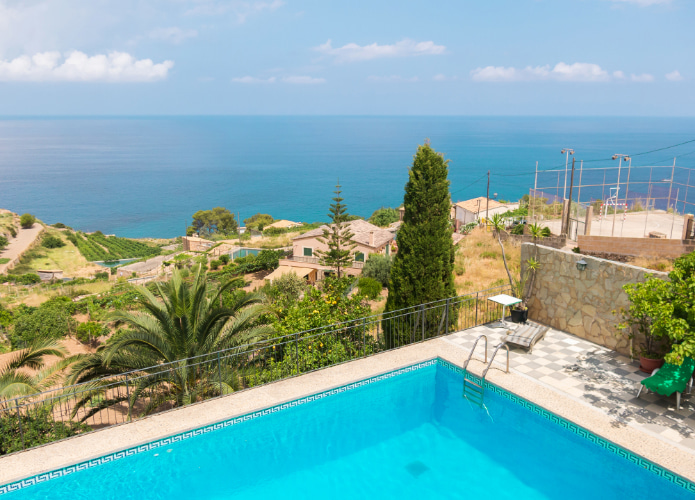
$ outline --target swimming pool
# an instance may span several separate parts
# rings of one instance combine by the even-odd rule
[[[232,260],[242,257],[247,257],[245,256],[252,255],[257,256],[262,249],[250,248],[242,248],[237,249],[233,251],[232,256]]]
[[[385,498],[564,499],[666,498],[676,500],[694,497],[695,485],[583,429],[493,385],[487,384],[486,403],[489,413],[461,398],[462,378],[459,369],[442,360],[433,360],[143,446],[138,454],[121,453],[77,467],[85,469],[7,493],[2,499],[160,499],[303,498],[360,499]]]

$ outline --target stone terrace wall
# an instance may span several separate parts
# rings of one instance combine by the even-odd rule
[[[626,335],[619,333],[615,327],[619,319],[613,312],[630,304],[622,288],[625,284],[645,281],[647,273],[667,280],[667,274],[598,258],[538,245],[538,258],[540,265],[528,303],[529,309],[529,318],[541,323],[602,345],[626,355],[630,355],[630,342]],[[522,263],[535,254],[533,244],[523,243],[521,251]],[[576,262],[582,259],[588,263],[587,268],[583,272],[577,269]],[[635,339],[636,346],[642,339]]]
[[[645,238],[630,238],[599,236],[592,236],[578,235],[578,244],[581,251],[590,254],[598,254],[603,253],[610,254],[634,256],[670,258],[676,258],[684,254],[695,251],[695,241],[691,240],[667,239]]]

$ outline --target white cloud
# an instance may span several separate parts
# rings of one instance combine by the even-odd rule
[[[11,60],[0,60],[0,81],[60,81],[83,82],[147,82],[159,80],[166,78],[174,63],[168,60],[161,63],[155,63],[150,59],[137,60],[128,53],[118,52],[112,52],[107,55],[101,54],[90,56],[78,51],[74,51],[66,55],[64,59],[58,51],[38,53],[32,56],[24,55]]]
[[[671,2],[671,0],[609,0],[616,3],[630,3],[642,6],[648,6],[660,4],[666,4]]]
[[[322,84],[327,81],[323,78],[318,78],[307,76],[288,76],[280,78],[273,77],[265,78],[260,78],[249,76],[240,77],[232,78],[232,82],[246,84],[270,84],[278,82],[300,85],[311,85]]]
[[[409,39],[404,39],[394,44],[388,45],[380,45],[376,43],[362,46],[352,43],[347,44],[341,47],[333,48],[331,40],[315,48],[318,52],[335,58],[336,62],[350,62],[370,60],[380,58],[417,56],[422,55],[437,55],[445,53],[446,47],[442,45],[437,45],[432,41],[416,42]]]
[[[303,85],[309,85],[322,84],[327,81],[323,78],[318,78],[307,76],[288,76],[281,79],[284,83]]]
[[[613,78],[618,79],[624,79],[625,77],[625,75],[623,71],[617,70],[619,71],[614,71],[612,75],[613,75]]]
[[[261,1],[229,0],[194,0],[196,5],[185,12],[189,15],[198,15],[217,16],[230,13],[236,17],[237,21],[241,24],[245,22],[250,16],[261,13],[265,11],[272,12],[286,4],[283,0]]]
[[[640,75],[631,74],[631,80],[634,82],[652,82],[654,81],[654,77],[650,74],[645,73]]]
[[[522,68],[489,66],[482,68],[477,68],[471,71],[472,79],[476,81],[529,81],[548,80],[582,82],[608,81],[610,77],[606,71],[596,64],[582,63],[567,64],[561,61],[552,68],[548,65]]]
[[[673,70],[675,71],[665,74],[665,78],[670,81],[680,81],[684,79],[678,70]]]
[[[179,44],[189,38],[197,37],[198,33],[197,31],[192,29],[186,30],[176,27],[171,27],[167,28],[158,28],[153,30],[148,34],[151,39],[159,40],[174,44]]]
[[[599,66],[599,65],[587,63],[575,63],[570,65],[560,62],[553,69],[551,73],[556,76],[559,80],[574,81],[604,81],[609,78],[608,73]]]
[[[392,75],[388,76],[371,76],[367,77],[368,81],[381,83],[408,82],[412,83],[413,82],[418,82],[419,78],[415,76],[411,77],[403,77],[399,75]]]
[[[232,78],[232,82],[236,83],[251,84],[264,84],[273,83],[277,80],[274,76],[266,79],[249,76],[245,76],[243,77],[238,77]]]

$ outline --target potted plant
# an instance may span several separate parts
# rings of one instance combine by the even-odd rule
[[[648,279],[646,283],[627,284],[623,287],[630,301],[629,309],[621,308],[619,312],[623,321],[617,325],[621,335],[626,333],[632,345],[636,336],[641,340],[637,347],[632,346],[632,351],[640,360],[640,371],[651,374],[654,369],[659,368],[664,364],[664,356],[666,352],[670,351],[671,341],[661,328],[654,328],[654,320],[663,315],[664,306],[668,307],[668,302],[664,301],[664,297],[667,297],[668,282],[656,279]]]
[[[520,302],[512,307],[511,312],[511,319],[513,323],[526,323],[528,316],[528,308],[524,302]]]

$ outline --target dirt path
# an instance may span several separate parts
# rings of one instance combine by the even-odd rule
[[[7,258],[11,260],[6,264],[0,264],[0,273],[5,273],[8,267],[13,264],[15,260],[23,254],[32,245],[44,228],[41,224],[35,223],[31,228],[27,229],[20,228],[17,233],[17,237],[12,239],[6,248],[0,254],[0,258]]]

